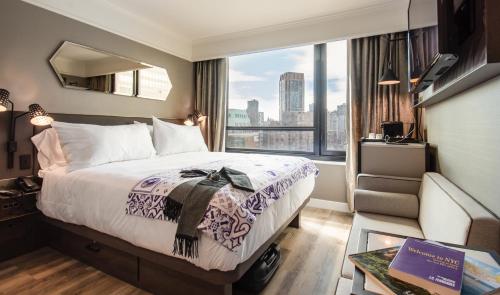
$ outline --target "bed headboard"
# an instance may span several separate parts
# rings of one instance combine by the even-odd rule
[[[0,154],[0,179],[6,179],[21,176],[37,175],[39,167],[36,158],[36,150],[30,141],[30,137],[51,126],[35,127],[26,120],[18,120],[16,126],[16,140],[18,144],[18,151],[15,155],[14,160],[14,169],[6,169],[7,165],[7,154],[5,149],[0,150]],[[75,123],[105,125],[115,125],[130,124],[135,121],[152,124],[152,118],[134,117],[124,117],[114,116],[92,115],[68,114],[57,114],[51,113],[50,115],[57,121]],[[8,132],[8,112],[4,112],[0,114],[0,144],[7,144]],[[23,170],[19,169],[19,155],[31,155],[32,165],[32,169]],[[176,124],[183,124],[184,119],[165,119],[161,119]]]

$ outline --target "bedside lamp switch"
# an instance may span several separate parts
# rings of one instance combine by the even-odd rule
[[[23,155],[20,155],[19,158],[19,166],[21,170],[24,170],[31,169],[31,155],[27,154]]]

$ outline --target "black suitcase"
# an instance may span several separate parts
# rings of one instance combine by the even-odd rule
[[[269,282],[276,271],[281,262],[281,255],[279,245],[273,243],[255,263],[251,267],[242,277],[239,281],[236,282],[236,288],[237,288],[254,292],[258,292],[262,290]]]

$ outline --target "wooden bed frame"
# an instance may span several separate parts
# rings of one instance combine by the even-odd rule
[[[83,226],[66,223],[43,216],[43,230],[47,235],[47,244],[57,250],[142,289],[158,294],[217,294],[228,295],[232,294],[233,286],[269,247],[288,226],[299,228],[300,224],[300,212],[309,200],[309,196],[299,208],[249,259],[237,266],[235,270],[225,272],[217,270],[204,270],[185,260],[159,253],[135,246],[123,240]],[[130,124],[137,121],[151,124],[151,118],[63,114],[50,114],[54,119],[63,122],[108,125]],[[162,119],[177,124],[182,124],[183,119]],[[37,174],[38,164],[35,160],[33,175]],[[38,128],[35,128],[34,133],[40,132],[47,127]]]
[[[308,197],[296,212],[265,242],[258,249],[249,259],[237,265],[236,270],[224,272],[217,270],[204,270],[185,260],[138,247],[118,238],[102,233],[84,226],[70,224],[46,217],[42,218],[49,246],[69,256],[73,257],[102,271],[147,291],[157,294],[180,294],[231,295],[233,291],[233,284],[238,281],[288,226],[300,228],[300,212],[310,199]]]

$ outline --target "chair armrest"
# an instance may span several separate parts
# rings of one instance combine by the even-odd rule
[[[419,208],[418,196],[411,194],[393,193],[365,190],[359,189],[355,189],[354,194],[354,210],[357,211],[402,217],[411,218],[418,218]]]
[[[357,181],[357,188],[359,189],[376,191],[385,192],[418,195],[421,183],[421,178],[396,177],[396,176],[373,175],[371,174],[358,174]]]

